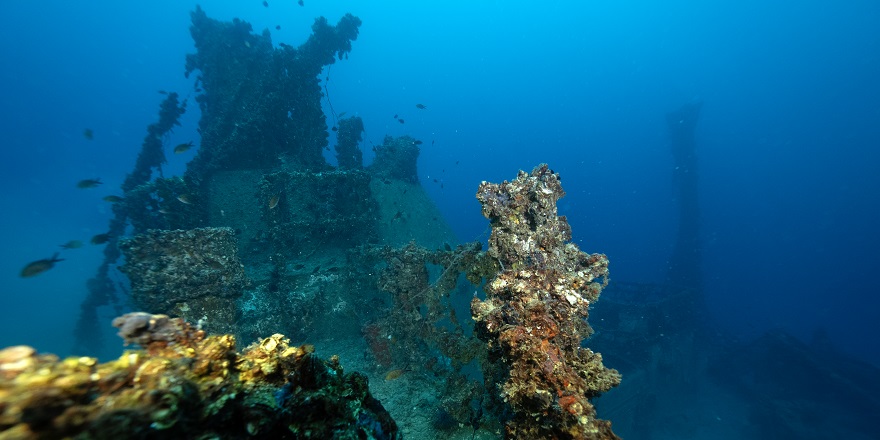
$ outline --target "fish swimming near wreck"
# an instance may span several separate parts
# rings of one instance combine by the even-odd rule
[[[54,267],[55,263],[59,262],[64,260],[57,258],[59,254],[56,252],[51,258],[38,260],[28,263],[22,270],[20,274],[21,277],[32,277],[42,273]]]
[[[194,143],[195,142],[191,141],[186,143],[182,143],[176,146],[173,150],[174,154],[179,154],[183,153],[187,151],[194,146]]]
[[[77,188],[84,189],[93,188],[98,186],[102,184],[100,178],[97,178],[93,179],[86,179],[82,180],[77,183]]]
[[[83,245],[82,241],[78,240],[71,240],[59,246],[64,249],[74,249],[81,248]]]
[[[104,234],[98,234],[92,237],[90,241],[93,245],[98,245],[104,244],[110,241],[111,235],[106,233],[102,233]]]
[[[124,199],[124,198],[120,196],[113,195],[109,195],[102,198],[102,200],[103,200],[110,203],[119,203],[125,200]]]

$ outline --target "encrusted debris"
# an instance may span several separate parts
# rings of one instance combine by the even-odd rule
[[[582,340],[593,332],[586,321],[590,303],[595,302],[608,279],[608,261],[606,255],[582,253],[571,241],[571,231],[565,217],[557,216],[556,201],[564,195],[558,175],[544,164],[537,167],[529,174],[521,171],[515,181],[496,184],[482,182],[476,195],[492,227],[488,253],[497,260],[503,270],[485,285],[486,300],[473,299],[471,307],[478,336],[489,344],[489,363],[483,365],[486,382],[512,410],[512,416],[505,427],[508,438],[553,439],[616,439],[609,421],[599,420],[589,399],[620,384],[620,373],[603,365],[601,355],[581,346]]]
[[[235,312],[235,299],[241,296],[247,282],[244,270],[237,256],[237,245],[234,231],[230,228],[198,228],[200,229],[166,231],[152,230],[120,242],[120,248],[125,255],[126,263],[120,268],[131,280],[132,302],[139,308],[167,314],[179,315],[191,322],[201,321],[212,332],[234,332]]]

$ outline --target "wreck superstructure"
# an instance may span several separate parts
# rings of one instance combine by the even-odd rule
[[[160,140],[186,109],[172,93],[160,107],[160,122],[150,127],[140,158],[124,188],[124,201],[114,205],[116,226],[103,269],[110,267],[122,256],[120,269],[131,283],[128,298],[113,297],[106,269],[98,274],[77,333],[81,348],[95,347],[97,307],[113,304],[147,312],[147,321],[173,318],[187,329],[209,335],[226,335],[229,354],[235,349],[233,340],[283,346],[279,335],[320,346],[340,340],[353,341],[363,351],[355,363],[374,376],[423,388],[432,401],[426,422],[449,437],[461,431],[551,438],[566,432],[574,438],[614,438],[609,423],[597,420],[588,400],[615,385],[620,377],[601,365],[601,357],[578,346],[589,333],[586,308],[597,299],[607,260],[583,255],[573,247],[565,219],[556,217],[555,202],[563,193],[546,165],[531,174],[545,186],[525,190],[531,206],[521,205],[512,184],[501,184],[513,211],[501,212],[481,186],[479,198],[494,228],[487,252],[479,243],[460,244],[419,182],[417,167],[420,141],[409,136],[387,137],[374,148],[375,160],[365,167],[360,147],[364,125],[358,116],[337,120],[336,167],[324,158],[330,143],[318,75],[324,67],[346,56],[358,34],[359,18],[346,14],[335,26],[317,18],[307,41],[298,47],[273,43],[268,31],[256,35],[246,21],[213,21],[198,7],[192,14],[191,30],[197,52],[186,57],[186,74],[194,79],[201,116],[199,149],[182,176],[163,177],[159,172],[164,161]],[[477,306],[467,309],[474,291],[486,288],[488,305],[508,295],[497,284],[508,277],[515,277],[536,295],[551,295],[540,317],[532,304],[526,322],[514,322]],[[549,325],[541,331],[553,331],[515,350],[489,321],[533,329],[534,319]],[[512,388],[533,366],[531,356],[553,357],[550,375],[516,392]],[[539,220],[541,228],[554,227],[555,237],[513,226],[516,215],[524,225]],[[571,284],[556,293],[544,285],[544,274]],[[509,243],[534,241],[543,240],[535,249],[520,252]],[[276,396],[293,383],[290,376],[277,384]],[[160,349],[148,341],[136,342],[149,352]],[[536,423],[533,416],[543,411],[549,418]],[[240,377],[248,370],[236,367],[229,373]],[[502,389],[490,385],[496,380],[509,383]],[[175,345],[177,340],[164,340],[161,349]],[[572,304],[569,295],[585,295]],[[484,378],[473,375],[482,365]]]

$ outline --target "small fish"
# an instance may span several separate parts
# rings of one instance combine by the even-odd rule
[[[389,371],[386,375],[384,380],[389,381],[395,380],[399,378],[404,374],[410,371],[409,369],[397,369]]]
[[[334,126],[330,129],[334,132],[337,132],[338,130],[339,129],[335,126]]]
[[[84,189],[92,188],[97,187],[97,186],[102,184],[99,177],[95,179],[88,179],[82,180],[77,183],[77,188]]]
[[[206,258],[201,261],[204,265],[216,270],[222,269],[225,266],[222,262],[215,259],[207,258]]]
[[[92,237],[90,241],[92,244],[97,245],[103,244],[107,243],[110,239],[111,238],[110,234],[105,233],[103,234],[98,234]]]
[[[190,195],[188,194],[181,194],[181,195],[177,197],[177,200],[187,205],[192,204],[192,199]]]
[[[420,104],[416,104],[416,108],[423,110],[427,108],[425,105],[418,103]]]
[[[276,208],[280,200],[279,195],[273,195],[269,200],[268,206],[270,210]]]
[[[75,249],[80,248],[84,245],[81,241],[77,240],[72,240],[68,242],[61,245],[59,246],[65,249]]]
[[[51,258],[38,260],[28,263],[22,270],[20,274],[21,277],[32,277],[44,272],[54,267],[54,264],[60,261],[65,261],[56,257],[60,254],[56,252]]]
[[[398,118],[398,122],[401,124],[404,124],[405,123],[404,119],[400,118],[399,120]]]
[[[398,114],[395,114],[393,117],[394,119],[398,119]]]
[[[168,93],[167,91],[163,90],[158,90],[158,93],[163,95],[167,95]]]
[[[434,146],[435,142],[435,140],[432,140],[431,145]]]
[[[193,141],[191,141],[186,143],[182,143],[176,146],[173,150],[175,154],[180,154],[187,151],[194,146],[194,145]]]
[[[420,145],[424,143],[420,140],[416,140],[412,143],[415,145]]]
[[[262,3],[264,7],[268,7],[269,6],[268,1],[266,1],[264,0]]]
[[[88,140],[93,140],[94,136],[93,130],[88,128],[86,128],[83,133],[83,136]]]
[[[346,115],[346,112],[344,111],[340,113],[339,113],[337,117],[341,119],[342,118]]]
[[[297,2],[299,6],[304,6],[304,1],[302,0],[298,0],[298,2]]]
[[[281,30],[281,26],[280,25],[276,25],[276,30]]]
[[[114,195],[109,195],[102,198],[105,201],[111,203],[117,203],[121,202],[125,199],[124,198]]]

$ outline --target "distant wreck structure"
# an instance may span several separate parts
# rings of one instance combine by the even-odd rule
[[[667,113],[666,117],[674,163],[674,182],[678,192],[679,229],[673,254],[670,260],[668,277],[671,284],[699,291],[702,287],[702,246],[700,240],[699,177],[696,150],[695,132],[703,102],[694,101],[684,105],[677,110]]]

